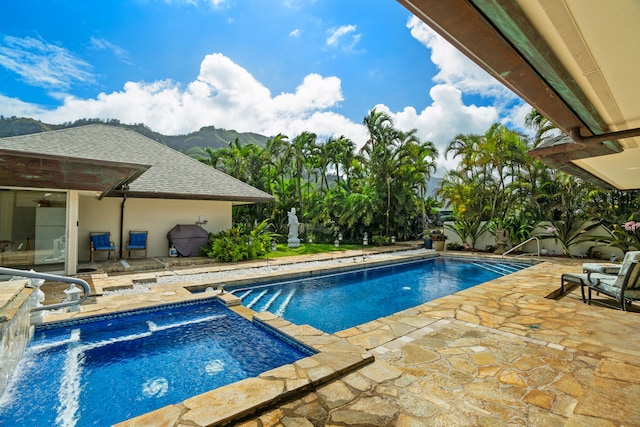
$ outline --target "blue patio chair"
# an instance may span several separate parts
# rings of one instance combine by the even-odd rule
[[[111,241],[109,232],[90,232],[90,259],[93,263],[95,259],[94,256],[95,252],[107,252],[107,260],[111,259],[110,258],[111,252],[113,252],[114,260],[117,260],[116,249],[114,244],[115,243]]]
[[[131,259],[131,251],[140,251],[145,250],[144,258],[146,259],[148,254],[147,241],[148,231],[129,231],[129,239],[127,242],[126,249],[128,252],[128,258]]]
[[[589,273],[577,274],[571,273],[563,274],[561,279],[563,289],[566,282],[580,283],[583,303],[591,304],[592,300],[592,290],[599,294],[603,294],[615,299],[619,305],[615,305],[604,302],[599,302],[604,305],[620,309],[626,311],[632,302],[640,300],[640,251],[629,251],[625,256],[618,274],[614,275],[595,273]],[[585,296],[585,287],[588,292]]]

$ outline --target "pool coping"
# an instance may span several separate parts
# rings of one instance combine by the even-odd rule
[[[225,300],[229,308],[233,310],[241,307],[241,311],[252,313],[252,321],[261,323],[288,337],[316,350],[317,354],[266,372],[256,377],[246,379],[190,398],[178,404],[170,405],[144,414],[116,424],[117,427],[136,427],[150,425],[181,425],[185,422],[200,426],[218,426],[229,425],[260,413],[269,408],[293,399],[329,382],[347,375],[356,370],[375,361],[375,357],[360,346],[350,343],[346,337],[327,333],[307,325],[297,325],[268,312],[258,313],[239,305],[239,298],[227,293],[218,297],[226,296]],[[343,272],[362,268],[362,264],[354,265],[348,264],[337,268],[322,268],[320,274],[316,271],[304,271],[279,275],[269,274],[268,277],[284,280],[324,274],[328,271]],[[372,262],[366,266],[375,267],[398,263],[398,259]],[[440,254],[429,253],[409,258],[413,261],[423,259],[438,258]],[[248,280],[243,279],[237,281],[224,281],[241,286]],[[496,258],[484,257],[488,260],[496,261]],[[445,256],[450,259],[456,256]]]
[[[348,337],[324,332],[307,325],[296,325],[270,313],[257,313],[233,301],[228,292],[222,295],[216,295],[228,308],[253,321],[259,322],[317,351],[317,354],[266,372],[258,376],[233,383],[192,397],[182,402],[166,406],[116,424],[118,426],[177,425],[183,423],[202,426],[218,426],[227,425],[248,418],[269,408],[307,393],[311,390],[348,374],[375,361],[375,357],[361,346],[350,343]],[[344,272],[369,267],[377,267],[397,263],[403,260],[412,261],[439,257],[465,259],[467,254],[431,252],[408,256],[393,254],[387,259],[350,262],[348,257],[342,265],[313,266],[293,272],[256,274],[251,277],[237,280],[206,280],[201,283],[190,282],[181,286],[190,296],[182,295],[177,304],[211,297],[210,293],[192,294],[189,288],[220,284],[240,286],[267,278],[281,280],[309,277],[334,272]],[[473,254],[475,259],[484,259],[488,261],[514,261],[497,256]],[[85,317],[96,317],[95,313],[76,313],[67,317],[68,321],[75,321]],[[164,304],[153,301],[148,301],[140,306],[133,306],[132,310],[149,308]],[[537,260],[517,260],[525,263],[536,264]],[[117,310],[109,313],[117,314]]]
[[[265,409],[253,417],[245,417],[238,425],[248,426],[303,425],[391,425],[384,420],[400,425],[526,425],[607,426],[640,423],[638,412],[633,410],[633,394],[624,391],[640,388],[640,338],[634,333],[640,326],[640,312],[625,312],[583,303],[577,290],[556,300],[551,295],[558,293],[561,273],[581,271],[582,260],[557,257],[531,258],[536,266],[405,311],[339,333],[351,342],[375,354],[375,362],[287,402]],[[478,334],[478,330],[491,329],[492,341],[512,343],[518,352],[529,352],[531,347],[545,348],[556,362],[543,364],[544,371],[551,368],[569,382],[561,381],[550,396],[558,395],[552,406],[544,399],[546,383],[534,384],[525,398],[516,402],[522,413],[517,418],[508,407],[496,411],[494,399],[496,392],[512,382],[514,375],[506,376],[507,383],[500,382],[496,373],[487,376],[484,357],[475,360],[479,355],[492,354],[484,339],[477,338],[466,343],[473,365],[485,373],[476,375],[474,384],[483,387],[472,393],[463,391],[460,381],[438,387],[416,370],[415,362],[406,361],[405,345],[411,346],[434,333],[430,323],[448,322],[462,333]],[[99,310],[89,307],[87,311],[112,310],[120,305],[130,307],[141,302],[128,296],[108,300]],[[458,363],[460,349],[441,354],[441,363]],[[478,257],[476,253],[445,252],[441,255]],[[577,382],[566,376],[566,370],[581,372]],[[162,425],[162,419],[149,419],[139,425]],[[529,365],[516,368],[524,378],[529,376]],[[163,425],[195,425],[192,421],[172,422]],[[426,363],[424,369],[437,369],[438,363]],[[153,295],[145,295],[146,304],[152,304]],[[454,375],[444,373],[442,379],[454,380]],[[456,336],[452,336],[452,347],[458,347]],[[501,257],[480,254],[495,261]],[[428,350],[432,347],[421,343],[418,347]],[[427,414],[421,411],[426,408],[432,409]],[[123,275],[120,280],[131,280]]]

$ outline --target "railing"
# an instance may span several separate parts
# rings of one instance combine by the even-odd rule
[[[537,253],[524,253],[516,256],[515,258],[516,258],[520,256],[528,256],[526,255],[532,256],[537,255],[539,258],[540,254],[540,241],[538,237],[534,236],[503,253],[501,256],[503,257],[509,253],[523,246],[529,242],[535,240],[536,240],[537,244]]]
[[[40,273],[34,271],[30,271],[0,267],[0,274],[21,277],[54,281],[80,285],[84,292],[82,297],[77,300],[42,306],[33,307],[31,311],[53,310],[55,309],[79,305],[87,299],[90,292],[90,288],[87,282],[81,279],[62,276],[52,274]]]

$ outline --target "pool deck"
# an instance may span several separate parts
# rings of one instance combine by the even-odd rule
[[[561,273],[580,271],[582,261],[562,258],[546,258],[533,267],[389,316],[330,335],[304,325],[294,325],[268,314],[258,315],[263,321],[321,350],[320,354],[226,388],[224,393],[213,391],[124,422],[122,426],[164,425],[169,426],[238,425],[245,427],[290,426],[567,426],[574,427],[640,425],[640,407],[637,402],[640,391],[640,312],[626,312],[582,303],[577,289],[558,299],[547,298],[558,293]],[[143,282],[161,274],[182,274],[235,269],[251,277],[251,268],[264,262],[235,265],[194,266],[187,270],[118,274],[96,273],[87,277],[97,295],[78,312],[48,316],[47,321],[137,308],[150,305],[207,297],[204,293],[194,297],[184,286],[202,286],[202,283],[154,285],[151,293],[127,295],[101,295],[105,289],[130,286],[134,281]],[[254,313],[242,307],[234,308],[249,318]],[[403,258],[402,252],[387,254],[388,260]],[[474,256],[456,252],[443,252],[442,255]],[[346,262],[359,253],[343,253]],[[291,259],[281,259],[272,263],[292,263]]]

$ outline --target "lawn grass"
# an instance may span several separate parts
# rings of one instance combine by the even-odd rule
[[[264,259],[267,258],[275,258],[288,256],[303,255],[334,252],[358,249],[362,249],[363,245],[349,244],[341,244],[337,249],[333,244],[311,243],[309,244],[305,243],[301,243],[300,247],[296,248],[289,248],[286,243],[278,244],[276,251],[270,252],[260,258]]]

